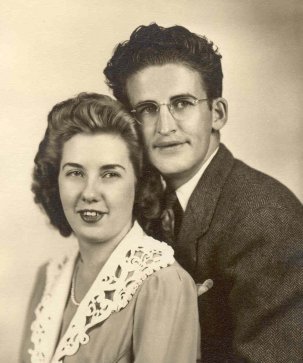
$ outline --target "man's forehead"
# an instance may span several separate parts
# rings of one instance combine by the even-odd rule
[[[141,70],[129,77],[126,83],[126,90],[130,103],[133,105],[146,100],[152,100],[160,102],[163,102],[178,95],[187,94],[191,94],[197,97],[201,97],[205,95],[204,87],[202,85],[200,74],[196,71],[183,64],[173,63],[162,65],[151,65]]]

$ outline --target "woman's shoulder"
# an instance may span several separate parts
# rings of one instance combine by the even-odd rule
[[[147,283],[151,280],[158,280],[163,283],[170,284],[176,284],[179,286],[186,284],[195,287],[195,283],[190,275],[174,258],[174,252],[171,246],[170,246],[165,242],[160,241],[149,236],[145,235],[145,244],[147,243],[154,248],[155,251],[158,251],[158,255],[156,252],[156,258],[165,262],[160,269],[156,271],[149,277]]]
[[[160,309],[159,317],[165,310],[168,315],[173,313],[172,309],[176,309],[180,312],[187,306],[187,313],[190,306],[190,311],[197,311],[197,293],[195,283],[189,274],[176,262],[171,265],[163,268],[155,272],[146,279],[139,288],[134,301],[136,306],[136,310],[145,314],[147,308],[150,314],[151,309],[154,313],[155,316]]]
[[[40,301],[43,294],[45,288],[46,282],[47,267],[48,263],[45,263],[39,267],[36,273],[35,281],[33,285],[32,291],[30,295],[27,307],[26,317],[24,327],[21,347],[20,354],[20,361],[25,361],[29,360],[28,349],[31,344],[30,337],[31,339],[31,325],[35,318],[35,311],[37,306]]]
[[[173,296],[182,295],[186,295],[190,299],[196,299],[197,295],[196,288],[194,281],[187,271],[185,271],[176,261],[168,266],[156,271],[147,278],[142,285],[141,290],[149,292],[153,295],[162,291],[168,294]]]
[[[39,291],[44,288],[46,282],[47,274],[47,270],[49,263],[50,262],[45,262],[39,266],[37,271],[36,274],[34,286],[34,291]]]
[[[152,276],[159,279],[163,280],[177,283],[182,284],[189,284],[195,286],[195,284],[192,278],[188,272],[180,266],[180,264],[176,261],[174,261],[174,263],[155,272]]]
[[[40,265],[37,270],[35,277],[35,281],[33,287],[31,298],[31,301],[37,304],[41,299],[43,294],[44,294],[47,287],[51,281],[59,275],[65,262],[69,259],[67,259],[66,255],[63,256],[51,258]]]
[[[39,302],[40,301],[45,289],[47,278],[47,268],[49,263],[47,262],[39,266],[38,270],[36,274],[31,294],[29,302],[28,310],[34,312],[34,311],[36,307]]]

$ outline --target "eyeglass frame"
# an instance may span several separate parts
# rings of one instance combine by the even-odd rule
[[[156,106],[156,113],[158,118],[157,118],[158,120],[159,116],[160,107],[166,105],[172,117],[176,120],[176,118],[174,115],[172,110],[174,109],[172,104],[173,102],[178,100],[177,96],[176,99],[173,100],[168,103],[160,103],[160,104],[155,101],[149,101],[145,103],[148,104],[152,104]],[[195,106],[200,102],[209,100],[209,98],[204,98],[198,99],[192,96],[183,96],[184,100],[187,97],[192,99],[192,102],[195,104],[191,106]],[[137,112],[136,108],[132,108],[134,109],[130,110],[131,113],[136,114]],[[141,125],[144,123],[135,117],[136,121]],[[144,102],[141,104],[144,105]],[[134,107],[138,107],[138,104],[137,106]],[[183,98],[181,97],[180,97],[181,99]]]

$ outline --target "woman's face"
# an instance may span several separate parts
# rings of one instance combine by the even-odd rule
[[[64,144],[63,149],[59,175],[59,191],[64,212],[71,227],[79,241],[92,243],[107,242],[118,243],[132,226],[132,213],[135,195],[135,188],[136,178],[125,141],[119,135],[105,134],[76,134]]]

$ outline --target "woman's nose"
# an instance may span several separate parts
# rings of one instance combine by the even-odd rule
[[[83,187],[82,194],[82,200],[90,203],[95,202],[97,202],[100,198],[100,188],[96,180],[90,180],[88,179],[84,185]]]

